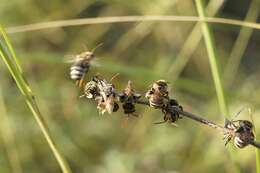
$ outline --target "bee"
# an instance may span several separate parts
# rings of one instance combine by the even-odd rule
[[[126,87],[123,92],[122,92],[118,94],[119,100],[119,101],[124,104],[122,106],[124,110],[124,113],[128,115],[132,115],[137,117],[137,115],[133,113],[137,110],[135,110],[135,105],[136,101],[141,98],[141,94],[135,93],[135,92],[132,86],[132,82],[130,81],[128,81],[128,83]]]
[[[234,142],[234,145],[238,148],[243,148],[253,142],[255,138],[253,131],[253,123],[247,120],[233,120],[234,118],[232,120],[225,119],[225,123],[224,127],[229,131],[224,132],[224,139],[226,139],[225,145],[227,145],[233,138]],[[241,111],[235,116],[236,118],[240,113]]]
[[[96,99],[98,101],[98,105],[97,107],[100,113],[103,114],[106,112],[108,112],[110,115],[112,112],[116,112],[119,108],[119,106],[116,102],[116,95],[114,85],[108,82],[104,79],[101,79],[97,76],[96,75],[93,79],[94,83],[95,82],[98,89],[99,95]]]
[[[164,118],[162,119],[165,119],[161,122],[154,123],[156,124],[160,124],[168,122],[174,125],[177,120],[181,118],[179,112],[175,111],[173,108],[173,107],[177,107],[181,110],[183,110],[182,106],[179,105],[177,101],[178,100],[172,99],[170,99],[167,104],[165,108],[162,109],[163,115],[164,113]]]
[[[92,80],[88,82],[87,82],[84,89],[84,94],[81,96],[79,97],[85,97],[89,99],[96,99],[99,95],[100,97],[100,92],[96,81]]]
[[[161,108],[165,106],[169,99],[168,92],[168,85],[166,81],[164,80],[159,80],[154,83],[153,84],[151,89],[147,92],[145,96],[149,101],[150,106],[156,108]]]
[[[73,63],[70,68],[70,78],[75,81],[76,85],[77,86],[81,87],[84,86],[84,79],[85,75],[89,70],[91,61],[95,58],[94,52],[101,44],[100,44],[94,48],[94,49],[90,51],[86,51],[79,54],[75,55],[72,61]]]

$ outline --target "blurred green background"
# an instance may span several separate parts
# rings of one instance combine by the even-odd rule
[[[142,106],[138,106],[139,118],[131,118],[126,126],[121,127],[125,116],[121,110],[113,115],[99,115],[94,103],[84,99],[78,99],[80,93],[69,78],[69,64],[64,63],[64,56],[84,52],[84,43],[90,49],[103,42],[103,45],[95,51],[100,65],[92,67],[87,76],[88,80],[93,75],[98,73],[108,79],[117,73],[121,74],[114,81],[118,91],[123,89],[128,80],[132,80],[136,90],[144,94],[151,83],[159,79],[165,79],[170,82],[171,96],[177,99],[186,110],[216,121],[220,124],[224,124],[224,116],[220,112],[207,54],[199,25],[193,22],[139,22],[135,23],[100,24],[49,29],[43,30],[9,34],[10,38],[34,93],[52,134],[59,148],[66,158],[74,172],[111,173],[155,173],[226,172],[230,173],[234,172],[234,164],[231,159],[227,148],[234,148],[231,144],[225,148],[221,133],[185,118],[181,119],[176,127],[167,124],[154,126],[153,122],[162,120],[163,116],[159,110],[146,109]],[[0,144],[0,172],[6,173],[13,172],[18,173],[37,172],[48,173],[60,172],[60,169],[44,138],[3,62],[0,60],[0,125],[1,129]],[[8,27],[40,22],[79,18],[110,16],[141,15],[164,15],[197,16],[196,7],[193,0],[148,0],[138,1],[102,0],[98,1],[90,0],[55,0],[51,1],[35,0],[0,0],[0,22],[8,31]],[[244,107],[250,107],[253,111],[257,133],[256,137],[260,135],[260,109],[259,105],[260,101],[260,64],[259,53],[260,32],[252,29],[218,24],[211,24],[214,34],[221,77],[231,117]],[[215,16],[257,22],[260,3],[256,0],[251,1],[237,0],[206,0],[208,16]],[[253,146],[241,150],[235,149],[233,156],[242,172],[255,172],[255,152]],[[251,120],[248,112],[244,111],[239,118]]]

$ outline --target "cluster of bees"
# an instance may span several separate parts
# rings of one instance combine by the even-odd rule
[[[95,57],[92,51],[87,51],[75,56],[74,61],[70,69],[70,76],[72,80],[74,80],[76,85],[81,88],[84,87],[84,94],[80,97],[86,97],[86,98],[95,100],[97,103],[97,108],[102,115],[106,112],[110,114],[117,111],[119,108],[119,103],[121,103],[125,114],[128,116],[132,115],[137,117],[135,105],[139,103],[139,99],[143,96],[133,89],[132,83],[130,80],[123,91],[119,93],[116,93],[115,86],[111,82],[104,79],[99,76],[94,76],[90,81],[85,83],[84,78],[89,69],[91,60]],[[180,117],[180,114],[172,107],[178,107],[178,109],[182,110],[182,108],[175,99],[170,99],[168,89],[168,83],[164,80],[159,80],[154,82],[152,86],[146,94],[145,97],[148,99],[150,107],[161,110],[164,115],[164,120],[155,124],[158,124],[166,122],[173,123],[177,121]]]
[[[123,91],[119,93],[116,93],[115,87],[112,83],[105,80],[98,76],[94,76],[91,81],[85,83],[84,78],[89,69],[91,60],[95,57],[92,51],[88,51],[82,53],[75,56],[73,63],[70,69],[70,75],[71,79],[75,81],[76,85],[81,88],[84,88],[84,93],[81,97],[95,100],[97,103],[97,108],[102,115],[106,112],[110,114],[117,111],[119,108],[119,103],[121,103],[125,114],[129,117],[130,115],[137,116],[136,111],[135,105],[139,103],[141,104],[145,102],[140,101],[141,94],[135,92],[132,86],[132,82],[130,80]],[[156,109],[160,109],[164,115],[163,121],[155,123],[159,124],[167,122],[173,124],[180,118],[180,113],[183,109],[176,100],[169,97],[168,84],[165,80],[159,80],[154,82],[149,90],[145,95],[145,97],[148,101],[147,104],[151,107]],[[253,131],[253,125],[250,121],[244,120],[238,120],[236,121],[226,121],[224,129],[226,129],[224,135],[224,139],[226,139],[226,145],[230,140],[234,140],[234,144],[239,148],[242,148],[252,143],[255,139]]]

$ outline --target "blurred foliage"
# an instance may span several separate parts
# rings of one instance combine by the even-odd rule
[[[103,42],[103,46],[97,49],[96,54],[100,65],[93,67],[87,75],[88,80],[93,75],[99,73],[108,79],[118,72],[120,76],[114,81],[118,91],[122,90],[128,80],[132,80],[136,89],[144,94],[152,82],[158,79],[165,78],[170,82],[172,96],[178,99],[187,111],[197,113],[220,123],[224,123],[224,116],[220,114],[204,42],[194,45],[190,43],[195,49],[188,61],[177,78],[172,73],[168,73],[169,68],[173,65],[182,49],[195,24],[185,22],[151,22],[143,23],[130,23],[104,24],[50,29],[25,33],[18,33],[9,35],[35,94],[41,110],[59,147],[71,165],[73,172],[91,172],[98,173],[109,172],[136,173],[181,172],[233,172],[233,166],[221,136],[216,131],[197,124],[185,118],[179,121],[178,128],[167,125],[152,125],[156,121],[161,120],[163,116],[160,111],[147,109],[138,105],[138,113],[141,117],[130,119],[127,126],[121,127],[124,120],[124,113],[120,111],[112,115],[99,115],[95,104],[83,99],[77,99],[80,94],[69,78],[69,65],[64,62],[64,56],[84,51],[84,43],[90,49]],[[46,21],[103,16],[142,15],[197,15],[195,5],[192,0],[161,0],[125,1],[113,0],[87,1],[79,0],[75,1],[63,0],[46,1],[34,0],[0,0],[0,20],[4,27],[15,26]],[[13,80],[0,60],[0,83],[3,103],[0,115],[3,124],[9,123],[12,129],[10,134],[9,128],[1,128],[0,149],[0,172],[60,172],[59,168],[48,146],[24,102]],[[259,50],[259,36],[260,32],[255,30],[246,37],[242,37],[239,41],[245,43],[242,48],[233,46],[240,34],[241,28],[215,24],[213,25],[221,76],[225,85],[224,90],[227,98],[231,116],[244,107],[249,107],[253,109],[257,135],[259,136],[260,89]],[[226,0],[218,10],[217,16],[244,20],[248,14],[255,12],[258,8],[249,8],[251,3],[256,3],[255,7],[260,5],[256,1]],[[235,157],[241,168],[242,172],[255,172],[255,156],[253,147],[249,147],[242,150],[236,150]],[[21,170],[12,165],[14,161],[10,159],[10,150],[17,153],[18,158],[15,162],[21,165]],[[242,51],[241,59],[231,60],[236,58],[234,51]],[[247,112],[243,112],[239,118],[251,119]],[[5,141],[9,134],[12,143],[11,148]],[[257,21],[258,13],[247,20]],[[211,0],[213,9],[218,7],[214,5],[218,0]],[[4,114],[8,117],[7,122]]]

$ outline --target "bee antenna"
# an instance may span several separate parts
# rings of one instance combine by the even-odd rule
[[[94,53],[97,48],[102,46],[104,44],[102,43],[99,44],[90,51],[93,53]]]
[[[243,112],[246,108],[247,107],[242,107],[244,108],[240,109],[240,111],[236,113],[234,117],[233,117],[231,121],[232,121],[240,115],[242,111]]]
[[[113,76],[112,77],[110,80],[110,82],[111,82],[120,75],[118,74],[120,73],[117,73]]]
[[[89,51],[88,46],[86,44],[82,44],[82,46],[85,51]]]
[[[162,124],[166,123],[166,121],[162,121],[160,122],[156,122],[154,123],[155,125]]]

